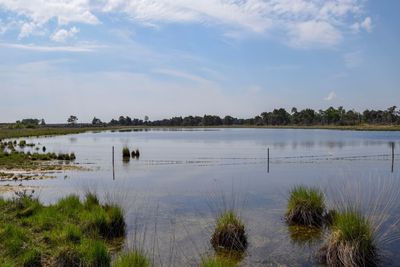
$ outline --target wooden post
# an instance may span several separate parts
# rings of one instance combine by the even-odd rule
[[[112,148],[112,161],[113,175],[113,180],[115,180],[115,170],[114,155],[114,145]]]
[[[267,148],[267,173],[269,173],[270,158],[269,148]]]
[[[392,160],[391,171],[393,174],[394,170],[394,154],[395,144],[396,143],[392,142]]]

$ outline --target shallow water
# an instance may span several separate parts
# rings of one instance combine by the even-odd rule
[[[308,266],[317,265],[314,255],[322,244],[323,232],[312,241],[303,242],[295,238],[283,221],[287,195],[291,187],[297,184],[318,185],[335,197],[335,190],[349,181],[355,181],[373,189],[377,180],[398,178],[400,163],[396,154],[393,173],[391,173],[391,142],[396,142],[396,148],[400,147],[400,132],[372,132],[317,130],[271,129],[165,129],[159,130],[88,133],[54,137],[30,138],[28,142],[39,143],[46,146],[48,152],[75,152],[79,164],[91,168],[92,171],[57,173],[57,179],[23,182],[24,185],[36,186],[41,201],[52,202],[69,193],[84,194],[85,190],[94,190],[106,198],[117,201],[123,205],[127,213],[128,232],[127,246],[140,243],[158,265],[196,266],[202,256],[212,254],[209,243],[215,215],[221,209],[234,206],[246,223],[249,241],[249,246],[242,262],[244,266]],[[396,253],[400,248],[399,242],[385,246],[386,266],[400,261],[400,256]],[[128,163],[123,162],[121,152],[124,145],[140,150],[140,160],[131,159]],[[115,181],[112,174],[112,146],[115,146]],[[267,151],[268,147],[270,151],[270,169],[267,173]],[[393,206],[388,213],[396,216],[398,209]]]

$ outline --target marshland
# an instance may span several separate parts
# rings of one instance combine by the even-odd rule
[[[46,160],[34,160],[32,164],[53,162],[47,155],[74,155],[74,160],[54,159],[55,165],[80,167],[52,170],[52,179],[3,179],[0,183],[3,198],[1,206],[16,205],[22,200],[25,206],[16,211],[4,213],[1,226],[2,246],[9,247],[6,234],[27,233],[27,245],[32,244],[29,233],[37,228],[44,230],[51,240],[30,251],[30,247],[11,250],[21,259],[15,266],[27,257],[37,260],[38,255],[48,255],[54,245],[55,252],[72,247],[72,251],[83,258],[81,263],[91,267],[90,257],[83,252],[90,242],[98,242],[97,249],[105,253],[105,265],[126,266],[138,261],[139,266],[323,266],[328,260],[337,262],[339,248],[332,245],[342,242],[353,242],[354,236],[347,231],[354,224],[359,226],[359,233],[368,232],[368,240],[360,241],[370,256],[376,254],[376,265],[392,265],[400,259],[396,252],[400,249],[398,218],[399,155],[396,149],[400,146],[400,132],[348,131],[305,129],[196,128],[148,128],[144,130],[100,131],[66,135],[5,139],[12,142],[19,157],[26,159],[28,151],[42,155]],[[87,208],[88,192],[96,205],[94,213],[103,214],[105,222],[109,222],[107,209],[114,204],[124,218],[124,228],[113,241],[98,232],[94,235],[87,232],[91,210]],[[68,208],[76,207],[75,216],[69,221],[61,219],[60,210],[66,199],[72,202]],[[27,228],[12,229],[4,222],[10,218],[24,227],[34,220],[35,215],[49,228],[33,224]],[[52,214],[68,225],[70,233],[64,233],[54,220],[46,221],[47,214]],[[55,241],[66,235],[83,241],[75,244],[69,239],[61,245]],[[393,143],[395,147],[393,173],[391,169]],[[6,263],[13,266],[8,254]],[[28,201],[24,198],[34,190]],[[45,258],[51,260],[58,259],[54,256]],[[348,250],[339,255],[347,255]]]

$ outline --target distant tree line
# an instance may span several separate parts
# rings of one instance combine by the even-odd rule
[[[232,117],[228,115],[222,118],[218,116],[214,115],[175,117],[168,119],[149,121],[147,115],[144,120],[122,116],[117,119],[112,119],[107,125],[120,126],[219,126],[244,125],[267,126],[275,126],[296,125],[301,126],[324,125],[351,126],[362,124],[380,124],[385,125],[396,124],[400,124],[400,112],[395,105],[385,110],[366,110],[361,113],[354,110],[346,110],[342,107],[335,108],[331,106],[325,110],[320,110],[316,111],[308,108],[299,111],[295,106],[289,112],[283,108],[275,109],[270,112],[264,112],[252,118],[245,119]],[[107,124],[94,117],[92,124]]]
[[[307,108],[299,111],[295,106],[289,111],[283,108],[275,109],[269,112],[264,112],[252,118],[236,118],[228,115],[222,118],[215,115],[176,117],[166,119],[150,121],[148,116],[144,116],[144,120],[127,116],[121,116],[117,119],[112,119],[108,124],[95,116],[90,124],[97,126],[230,126],[239,125],[262,126],[283,126],[287,125],[302,126],[324,125],[345,126],[351,126],[363,124],[388,125],[400,125],[400,112],[395,105],[384,110],[366,110],[361,113],[354,110],[347,110],[342,107],[335,108],[331,107],[324,110],[315,110]],[[36,127],[40,125],[46,125],[44,119],[25,119],[16,122],[16,127]],[[67,120],[68,124],[78,126],[82,124],[77,124],[78,118],[72,114]]]

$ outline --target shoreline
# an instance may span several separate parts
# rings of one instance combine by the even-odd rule
[[[63,135],[77,134],[89,132],[116,131],[134,129],[231,129],[293,129],[316,130],[326,130],[349,131],[400,131],[400,125],[380,125],[360,124],[362,125],[350,126],[326,125],[313,125],[309,126],[303,125],[259,125],[261,126],[253,125],[232,125],[198,126],[119,126],[101,127],[97,126],[89,127],[88,126],[82,127],[77,126],[73,127],[49,127],[27,128],[16,128],[0,127],[0,140],[5,139],[18,138],[39,137]]]

